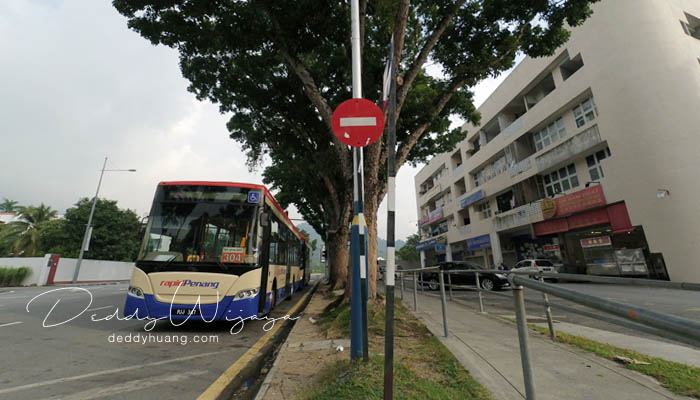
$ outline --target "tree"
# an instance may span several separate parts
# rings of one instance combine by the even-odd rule
[[[19,206],[17,201],[10,200],[4,197],[2,202],[0,202],[0,212],[10,212],[10,213],[18,211],[21,207]]]
[[[316,251],[317,247],[317,240],[315,239],[307,243],[311,248],[311,254]],[[301,228],[300,233],[308,240],[310,240],[310,235],[306,230],[302,229]]]
[[[140,227],[140,221],[138,217],[133,211],[119,209],[115,200],[98,199],[92,223],[93,229],[89,249],[85,257],[89,259],[123,261],[134,261],[138,252],[140,241],[139,235]],[[53,223],[46,227],[41,239],[41,247],[45,252],[58,253],[65,257],[78,257],[92,203],[92,199],[84,198],[78,201],[75,206],[66,210],[64,221]]]
[[[9,248],[14,256],[22,255],[28,257],[32,257],[39,254],[39,240],[42,227],[57,216],[57,211],[52,209],[42,203],[39,207],[32,206],[20,207],[18,211],[19,216],[19,220],[7,223],[0,234],[0,242],[2,242],[4,247]]]
[[[352,152],[331,133],[332,108],[351,96],[350,4],[320,0],[298,0],[294,3],[269,0],[234,1],[224,0],[202,2],[183,0],[113,0],[114,7],[129,20],[127,25],[155,44],[162,44],[179,50],[181,70],[199,100],[207,99],[219,105],[221,113],[233,113],[227,125],[233,139],[243,144],[251,167],[259,164],[265,155],[272,159],[272,165],[264,170],[264,182],[281,191],[277,198],[283,206],[294,204],[314,229],[328,239],[332,267],[330,276],[336,287],[343,287],[349,278],[347,244],[352,211]],[[485,78],[511,68],[517,51],[533,56],[551,55],[569,37],[564,25],[577,26],[590,14],[590,4],[599,0],[540,0],[536,1],[476,0],[360,0],[360,35],[363,57],[363,97],[379,102],[382,74],[391,35],[395,37],[393,58],[404,83],[397,88],[397,169],[406,163],[419,164],[432,155],[450,150],[467,135],[461,129],[449,130],[449,116],[456,115],[475,124],[479,120],[469,88]],[[387,149],[384,138],[366,148],[364,165],[366,215],[368,224],[371,293],[375,291],[377,246],[376,211],[385,194]],[[427,62],[442,67],[442,76],[430,76],[426,71]]]
[[[416,247],[420,241],[420,238],[418,234],[413,234],[408,237],[406,242],[403,247],[396,251],[396,258],[400,260],[416,261],[420,261],[420,255]]]

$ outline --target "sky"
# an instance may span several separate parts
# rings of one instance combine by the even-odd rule
[[[82,197],[94,197],[104,159],[108,158],[107,169],[136,169],[136,172],[105,172],[98,197],[117,201],[120,208],[133,209],[140,217],[148,214],[156,186],[161,180],[216,180],[261,183],[263,166],[250,172],[239,144],[230,139],[225,125],[230,116],[220,114],[217,106],[209,102],[201,102],[186,90],[188,83],[180,74],[177,51],[163,46],[156,46],[127,28],[127,21],[106,1],[84,0],[1,0],[0,8],[0,197],[17,201],[22,205],[47,204],[62,214]],[[421,169],[406,165],[397,173],[397,240],[417,232],[417,215],[413,177]],[[476,104],[480,105],[504,78],[505,74],[486,80],[474,88]],[[382,237],[386,237],[386,200],[379,209],[378,233]],[[291,218],[302,218],[291,206],[288,213]],[[462,122],[455,119],[454,127]]]

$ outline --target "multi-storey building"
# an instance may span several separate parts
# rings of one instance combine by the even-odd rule
[[[614,0],[594,4],[594,13],[583,25],[572,30],[570,40],[551,57],[523,60],[480,107],[481,126],[464,125],[468,137],[451,152],[435,156],[415,177],[422,261],[425,266],[443,260],[470,260],[480,264],[513,266],[518,260],[544,256],[555,260],[568,272],[621,275],[644,275],[681,281],[700,282],[700,104],[700,2],[696,0]]]

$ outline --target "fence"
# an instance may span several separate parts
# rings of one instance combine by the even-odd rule
[[[543,306],[551,338],[555,339],[556,335],[551,314],[552,306],[600,320],[696,346],[700,346],[700,322],[650,310],[632,305],[613,301],[575,291],[544,282],[545,278],[565,279],[571,281],[590,282],[700,291],[700,284],[649,280],[645,279],[608,277],[542,272],[521,272],[475,269],[453,270],[443,270],[438,267],[399,271],[401,286],[400,296],[403,301],[405,288],[405,276],[410,275],[413,282],[413,296],[414,310],[418,310],[417,290],[425,290],[425,286],[435,290],[439,286],[442,309],[443,325],[445,338],[449,336],[447,313],[447,297],[453,300],[453,288],[470,290],[478,293],[478,304],[480,312],[484,312],[482,292],[500,296],[512,297],[516,318],[526,396],[526,400],[536,400],[536,394],[530,358],[524,288],[542,292],[542,302],[533,301]],[[513,290],[511,295],[491,291],[483,288],[480,279],[485,274],[491,276],[495,274],[505,274]],[[612,318],[602,315],[561,305],[550,304],[549,299],[550,295],[599,311],[611,314],[617,318]],[[453,285],[450,278],[454,274],[474,274],[476,286]],[[424,274],[438,275],[438,283],[434,280],[424,281]]]

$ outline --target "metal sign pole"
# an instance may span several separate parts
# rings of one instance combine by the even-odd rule
[[[354,215],[351,242],[352,255],[351,308],[351,360],[355,360],[362,356],[363,350],[362,288],[360,266],[360,240],[359,235],[360,217],[360,185],[363,183],[359,181],[357,172],[359,167],[361,156],[361,148],[353,147],[353,161]],[[352,74],[353,98],[362,98],[361,83],[361,65],[359,19],[359,0],[351,0],[351,22]]]

